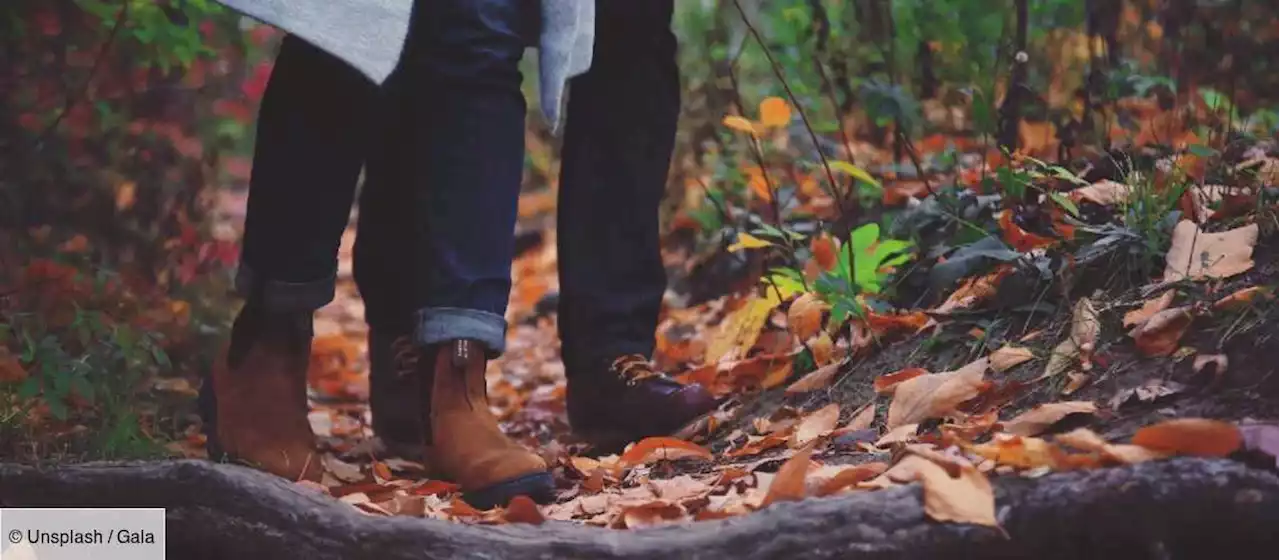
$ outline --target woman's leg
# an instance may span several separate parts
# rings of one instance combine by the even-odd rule
[[[346,223],[364,153],[363,129],[376,87],[343,62],[291,35],[284,40],[260,109],[240,271],[235,282],[246,302],[234,323],[228,351],[201,393],[212,448],[289,478],[318,478],[321,469],[310,457],[314,443],[307,419],[306,375],[312,331],[312,312],[332,300],[337,248]]]
[[[651,358],[666,277],[660,254],[659,207],[665,188],[680,107],[680,87],[676,55],[676,40],[670,29],[673,0],[599,0],[593,61],[590,70],[571,83],[562,165],[557,235],[561,293],[558,318],[568,384],[568,412],[573,429],[599,445],[610,447],[648,436],[668,433],[715,406],[715,400],[698,385],[682,386],[670,378],[645,371],[632,384],[621,378]]]
[[[416,342],[422,350],[416,369],[424,384],[426,454],[439,474],[460,483],[469,501],[482,508],[502,504],[521,493],[540,500],[552,498],[553,485],[544,460],[504,436],[488,406],[484,376],[486,359],[503,351],[506,326],[504,316],[509,296],[514,227],[523,166],[525,104],[518,65],[537,21],[538,3],[528,0],[420,0],[404,60],[414,101],[409,118],[414,127],[414,207],[419,216],[410,245],[415,271]]]

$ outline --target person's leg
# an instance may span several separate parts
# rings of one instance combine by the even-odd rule
[[[390,453],[408,458],[421,456],[422,434],[420,419],[420,379],[413,373],[413,314],[411,252],[406,250],[412,235],[414,218],[412,162],[415,155],[411,124],[405,117],[414,100],[404,86],[402,73],[391,77],[379,102],[378,121],[365,169],[365,178],[359,197],[359,212],[353,260],[354,279],[365,304],[365,319],[368,329],[369,383],[373,430]]]
[[[525,104],[518,65],[536,20],[538,4],[527,0],[436,0],[419,2],[405,60],[414,101],[408,117],[414,128],[414,207],[417,214],[409,253],[415,266],[416,342],[422,350],[417,370],[424,383],[425,451],[438,475],[458,481],[470,503],[479,507],[502,505],[519,493],[544,501],[552,497],[553,484],[543,459],[504,436],[489,408],[484,377],[486,358],[502,352],[505,342],[505,309],[509,298],[514,225],[523,166]]]
[[[247,301],[234,322],[229,348],[201,392],[212,452],[229,455],[285,477],[319,478],[320,465],[310,459],[314,441],[307,421],[306,374],[312,330],[312,312],[332,299],[337,250],[364,155],[362,130],[375,86],[343,62],[291,35],[284,40],[260,109],[241,264],[235,287]]]
[[[592,69],[571,82],[562,165],[558,225],[558,250],[561,290],[558,317],[567,376],[570,420],[575,430],[606,446],[673,430],[714,406],[714,400],[698,386],[684,387],[643,367],[651,355],[666,278],[660,254],[659,207],[665,188],[680,106],[680,91],[675,38],[670,29],[673,0],[599,0]],[[627,383],[627,377],[648,379],[645,383]]]

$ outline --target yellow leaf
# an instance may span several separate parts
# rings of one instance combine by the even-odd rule
[[[857,179],[875,186],[880,189],[882,184],[864,170],[850,163],[839,160],[828,162],[832,170],[841,172],[851,176]]]
[[[737,357],[745,356],[757,339],[771,312],[779,303],[776,291],[770,290],[766,296],[754,298],[726,318],[715,335],[708,344],[706,352],[707,361],[714,364],[721,361],[731,351],[737,349]]]
[[[735,243],[731,245],[726,249],[730,252],[735,252],[740,250],[762,248],[773,246],[772,242],[761,239],[744,232],[740,232]]]
[[[746,118],[731,115],[724,118],[722,122],[727,127],[738,131],[745,132],[756,136],[758,132],[756,124]]]
[[[791,112],[787,102],[780,98],[776,97],[769,97],[762,101],[759,106],[761,123],[765,126],[785,126],[791,121]]]

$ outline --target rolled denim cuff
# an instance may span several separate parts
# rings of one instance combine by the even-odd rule
[[[445,307],[423,308],[416,312],[417,329],[415,335],[416,342],[420,345],[430,345],[458,339],[473,339],[485,345],[487,357],[493,359],[499,356],[505,349],[505,336],[507,324],[502,316],[489,312],[463,308]]]
[[[241,263],[237,271],[234,284],[237,295],[247,299],[254,296],[261,296],[261,302],[267,310],[283,312],[302,311],[313,311],[325,306],[333,300],[336,288],[336,276],[308,282],[287,282],[263,278],[245,263]]]

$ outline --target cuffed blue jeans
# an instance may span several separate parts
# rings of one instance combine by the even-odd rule
[[[592,67],[570,84],[559,193],[558,246],[561,291],[559,315],[563,357],[568,375],[594,370],[624,354],[651,355],[666,278],[661,259],[658,214],[673,149],[680,104],[680,87],[676,57],[676,40],[670,29],[672,0],[597,0],[597,25]],[[478,188],[480,180],[507,180],[508,169],[475,170],[476,192],[501,193],[502,199],[457,195],[480,206],[463,206],[445,197],[430,202],[468,209],[469,215],[429,216],[447,221],[426,224],[415,221],[413,197],[433,191],[409,188],[416,164],[431,166],[427,152],[406,149],[413,127],[435,124],[397,117],[400,106],[409,111],[420,100],[409,97],[388,103],[388,117],[383,119],[360,199],[360,213],[354,263],[356,280],[366,304],[366,318],[372,328],[390,333],[411,332],[415,323],[408,304],[414,292],[406,267],[407,243],[420,229],[470,231],[457,221],[496,220],[482,229],[505,238],[485,241],[487,245],[507,247],[512,234],[507,216],[515,197],[504,189]],[[455,293],[507,300],[510,253],[502,253],[503,269],[456,267],[439,270],[436,277],[452,277]],[[483,329],[487,322],[479,314],[468,319],[450,314],[449,328]],[[470,234],[437,239],[454,247],[477,247]],[[500,165],[497,153],[480,152],[478,168]],[[432,332],[430,317],[419,317],[417,333]],[[436,116],[443,122],[459,128],[461,116]],[[452,172],[438,167],[442,181]],[[472,270],[485,270],[484,275],[470,276]],[[459,142],[482,141],[464,137]]]
[[[310,311],[327,304],[333,298],[337,250],[355,192],[360,170],[365,166],[370,181],[388,177],[401,191],[389,216],[402,226],[391,237],[363,227],[359,252],[367,253],[371,242],[383,251],[379,267],[392,281],[371,291],[366,281],[360,288],[367,300],[393,297],[402,321],[408,321],[422,346],[462,338],[478,340],[494,354],[503,351],[517,203],[523,165],[525,107],[518,64],[536,26],[538,3],[528,0],[420,0],[416,6],[401,64],[383,88],[377,88],[344,63],[297,38],[285,38],[260,109],[241,264],[236,284],[242,296],[277,311]]]

